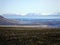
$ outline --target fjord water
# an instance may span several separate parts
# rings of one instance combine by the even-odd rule
[[[22,19],[17,19],[15,20],[19,20],[21,25],[36,25],[34,26],[39,25],[37,26],[41,25],[39,26],[44,25],[42,26],[47,25],[49,27],[56,28],[60,28],[60,19],[33,19],[21,18]]]

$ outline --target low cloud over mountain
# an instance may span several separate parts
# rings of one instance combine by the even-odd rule
[[[45,15],[33,13],[29,13],[27,14],[23,16],[24,15],[12,14],[4,14],[2,15],[6,18],[15,19],[27,18],[31,18],[36,19],[36,18],[41,19],[60,19],[60,13],[54,13],[49,15]]]

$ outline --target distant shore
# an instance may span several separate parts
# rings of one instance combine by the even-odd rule
[[[48,27],[48,25],[0,25],[0,27]]]
[[[56,27],[51,27],[47,25],[0,25],[0,27],[19,27],[30,28],[58,28]]]

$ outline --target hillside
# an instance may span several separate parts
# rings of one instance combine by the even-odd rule
[[[27,28],[29,27],[0,27],[0,45],[60,45],[60,28],[41,28],[39,27],[40,28],[34,27],[33,28],[31,27]]]
[[[16,20],[13,20],[7,19],[2,16],[0,16],[0,25],[15,25],[20,23]]]

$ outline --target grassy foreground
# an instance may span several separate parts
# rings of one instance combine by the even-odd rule
[[[28,28],[30,27],[26,28],[28,27],[0,27],[0,45],[60,45],[60,28],[44,28],[39,27],[37,28],[35,27],[31,28],[33,27]]]

